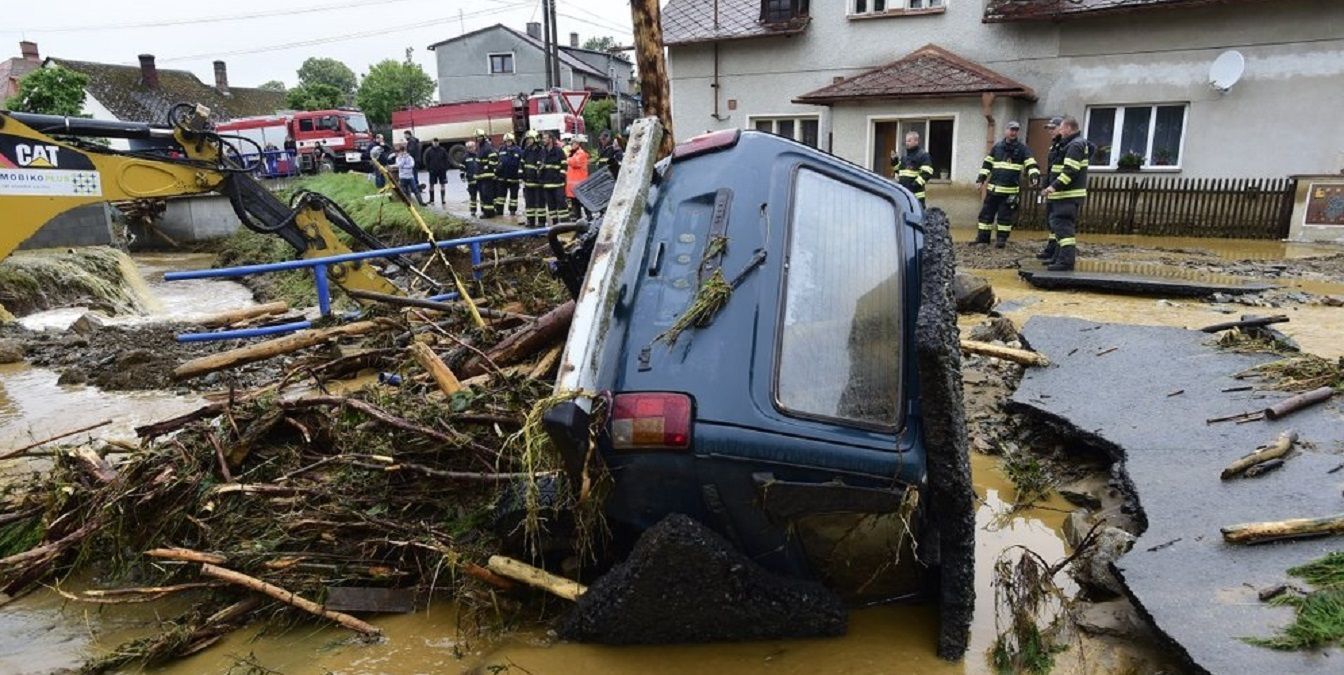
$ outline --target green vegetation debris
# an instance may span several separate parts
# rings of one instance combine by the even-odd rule
[[[1344,391],[1344,356],[1334,361],[1314,355],[1305,354],[1253,367],[1241,373],[1236,377],[1261,376],[1268,381],[1267,389],[1295,392],[1308,391],[1328,386],[1338,391]]]
[[[1306,581],[1316,588],[1307,593],[1287,592],[1270,601],[1271,605],[1293,607],[1296,612],[1295,620],[1271,638],[1245,638],[1246,643],[1278,650],[1291,651],[1315,649],[1344,644],[1344,551],[1337,551],[1317,560],[1288,570],[1288,574]]]
[[[388,193],[380,194],[367,175],[358,173],[329,173],[306,177],[296,181],[289,192],[281,191],[278,196],[287,201],[294,190],[304,189],[323,194],[334,201],[360,226],[390,245],[424,242],[424,234],[407,207]],[[461,235],[465,229],[462,222],[446,213],[418,207],[418,212],[434,233],[436,239],[445,239]]]
[[[1014,485],[1014,508],[1023,508],[1039,502],[1049,496],[1056,486],[1057,482],[1050,464],[1029,449],[1005,447],[1002,466],[1005,475]]]
[[[690,305],[668,329],[655,338],[655,341],[662,341],[670,346],[675,345],[680,335],[689,328],[706,326],[727,303],[731,296],[732,286],[726,281],[721,268],[715,270],[710,277],[701,283]]]
[[[996,638],[990,655],[995,668],[1002,675],[1026,673],[1044,675],[1053,669],[1056,655],[1064,650],[1057,639],[1072,616],[1068,597],[1053,579],[1060,566],[1050,566],[1035,552],[1020,546],[1013,546],[1001,552],[994,566],[995,616]],[[1012,561],[1010,553],[1021,552],[1016,561]]]
[[[111,314],[144,313],[152,309],[154,302],[135,264],[125,252],[109,247],[86,247],[67,250],[50,249],[18,252],[0,263],[0,303],[18,315],[64,306],[87,305]]]

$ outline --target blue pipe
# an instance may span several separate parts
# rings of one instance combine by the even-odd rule
[[[428,297],[426,299],[431,301],[442,302],[457,300],[461,296],[456,292],[451,292],[447,293]]]
[[[315,265],[313,269],[319,312],[321,316],[325,317],[330,315],[330,293],[327,274],[327,269],[325,265]]]
[[[470,246],[470,251],[471,263],[473,270],[473,277],[478,280],[483,276],[482,272],[478,269],[482,263],[482,250],[480,242],[473,242]]]
[[[183,271],[165,273],[164,280],[169,281],[212,278],[232,278],[261,273],[298,269],[320,265],[328,265],[428,251],[434,248],[452,248],[474,244],[545,235],[549,228],[535,228],[526,230],[483,235],[451,240],[358,252],[315,258],[224,268]]]
[[[232,339],[250,338],[288,333],[309,328],[313,325],[308,320],[269,326],[222,331],[178,334],[176,340],[182,343],[203,342]]]

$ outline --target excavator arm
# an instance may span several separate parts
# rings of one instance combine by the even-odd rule
[[[215,192],[227,196],[244,225],[258,232],[280,236],[304,259],[351,252],[334,231],[339,228],[364,248],[384,248],[383,244],[358,226],[335,203],[319,193],[300,191],[288,205],[251,177],[237,146],[208,128],[209,110],[180,103],[169,112],[169,127],[0,111],[0,261],[57,215],[83,205],[137,199],[171,197]],[[330,266],[329,277],[343,288],[401,295],[401,291],[366,262],[356,261]],[[117,152],[83,139],[119,138],[155,141],[153,150]],[[407,259],[396,262],[414,271]]]

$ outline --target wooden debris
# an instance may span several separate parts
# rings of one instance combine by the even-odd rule
[[[227,558],[221,555],[201,552],[184,548],[159,548],[146,551],[144,555],[154,558],[173,561],[221,565],[227,563]]]
[[[1220,530],[1226,542],[1239,544],[1254,544],[1289,539],[1305,538],[1344,533],[1344,513],[1320,518],[1306,518],[1267,522],[1241,524],[1224,527]]]
[[[1278,469],[1282,467],[1285,463],[1283,459],[1273,459],[1267,461],[1261,462],[1254,465],[1247,469],[1244,474],[1244,478],[1255,478]]]
[[[1035,352],[1001,346],[983,342],[968,340],[960,340],[961,348],[965,352],[1003,359],[1026,366],[1044,367],[1050,364],[1049,359],[1042,354]]]
[[[392,427],[415,433],[445,444],[456,444],[461,440],[443,432],[416,424],[397,416],[359,399],[329,396],[305,398],[283,402],[283,407],[287,409],[297,409],[309,407],[332,405],[350,407]]]
[[[1328,400],[1334,395],[1334,388],[1326,386],[1289,398],[1265,409],[1264,414],[1268,419],[1275,420],[1287,415]]]
[[[1103,356],[1115,352],[1120,348],[1117,346],[1113,346],[1108,348],[1107,348],[1097,352],[1096,356]]]
[[[196,320],[195,322],[206,327],[217,327],[228,326],[245,320],[288,312],[290,308],[287,302],[278,301],[235,310],[228,311],[210,315]]]
[[[1274,443],[1262,446],[1232,463],[1221,472],[1221,480],[1227,480],[1237,476],[1262,463],[1283,458],[1291,449],[1298,439],[1298,435],[1296,431],[1289,430],[1282,433]]]
[[[547,591],[562,598],[573,601],[586,592],[587,588],[578,582],[558,576],[544,570],[511,558],[496,555],[490,557],[487,566],[489,570],[500,575]]]
[[[546,374],[552,370],[559,359],[563,351],[563,345],[557,345],[550,350],[541,358],[533,369],[528,374],[528,379],[537,379],[545,377]]]
[[[1211,424],[1232,421],[1239,423],[1259,420],[1264,418],[1264,411],[1249,411],[1231,415],[1206,419],[1206,424]]]
[[[335,622],[351,630],[367,635],[381,635],[381,629],[345,613],[328,610],[322,606],[287,590],[241,573],[207,563],[202,565],[201,573],[249,589],[308,612],[315,615]]]
[[[415,360],[430,373],[438,387],[446,395],[451,396],[462,389],[462,384],[451,370],[434,352],[430,347],[421,342],[412,342],[408,349]]]
[[[1262,327],[1279,323],[1284,323],[1290,321],[1289,317],[1285,315],[1277,315],[1268,317],[1252,316],[1246,316],[1238,321],[1226,322],[1212,325],[1199,329],[1203,332],[1208,333],[1217,333],[1225,330],[1254,327]]]
[[[568,330],[574,314],[575,304],[572,300],[557,307],[530,324],[522,326],[486,353],[488,360],[498,365],[510,365],[526,359],[564,336]],[[487,362],[478,355],[465,364],[462,370],[463,376],[470,377],[487,373]]]
[[[183,364],[174,370],[173,377],[178,380],[190,379],[213,372],[252,363],[318,345],[333,339],[364,334],[378,329],[386,325],[384,321],[370,320],[322,329],[302,331],[296,334],[243,346],[235,349],[194,359]]]
[[[118,475],[116,470],[107,460],[100,456],[90,447],[84,446],[74,450],[71,455],[84,469],[90,475],[100,483],[110,483],[116,479]]]
[[[0,453],[0,460],[3,460],[24,455],[26,453],[43,445],[75,435],[112,424],[113,420],[107,419],[97,423],[77,429],[61,433],[27,445],[19,448]]]
[[[1168,398],[1177,396],[1185,393],[1185,389],[1179,389],[1169,393],[1166,395]]]
[[[371,587],[341,586],[327,588],[324,606],[327,610],[390,613],[410,613],[416,610],[415,592],[410,589]]]

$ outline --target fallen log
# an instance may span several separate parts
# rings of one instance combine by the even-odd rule
[[[71,453],[72,457],[81,465],[86,472],[99,482],[105,484],[113,482],[118,476],[116,469],[104,458],[98,455],[91,447],[80,447]]]
[[[381,635],[380,629],[357,618],[344,613],[328,610],[322,606],[287,590],[247,575],[211,564],[202,564],[201,573],[234,584],[265,595],[315,615],[335,622],[351,630],[367,635]]]
[[[58,434],[13,450],[6,451],[0,454],[0,460],[21,456],[27,452],[43,445],[104,426],[112,424],[113,420],[107,419],[100,422],[88,426]]]
[[[1284,323],[1290,321],[1290,317],[1283,315],[1277,315],[1273,316],[1244,316],[1241,320],[1214,324],[1199,329],[1203,332],[1208,333],[1215,333],[1227,330],[1254,327],[1261,327],[1279,323]]]
[[[276,314],[282,314],[290,310],[288,303],[283,301],[279,301],[235,310],[227,311],[206,316],[196,320],[194,322],[206,327],[214,327],[227,326],[245,320]]]
[[[547,591],[562,598],[573,601],[586,592],[587,588],[580,583],[550,573],[544,570],[511,558],[496,555],[489,558],[487,567],[491,572]]]
[[[1050,364],[1049,359],[1042,354],[1035,352],[1001,346],[983,342],[968,340],[961,340],[960,344],[963,351],[970,353],[999,358],[1026,366],[1046,367]]]
[[[1222,471],[1220,476],[1222,480],[1227,480],[1243,473],[1252,467],[1268,461],[1280,459],[1289,452],[1298,439],[1298,435],[1296,431],[1289,430],[1282,433],[1272,444],[1260,446],[1254,451],[1240,458],[1229,465]]]
[[[175,548],[157,548],[146,551],[145,556],[166,560],[207,564],[221,565],[227,563],[227,558],[223,555],[201,552],[190,549],[173,547]]]
[[[487,373],[487,360],[498,365],[509,365],[524,360],[564,336],[572,322],[575,306],[574,301],[568,301],[540,317],[534,322],[519,328],[486,353],[486,360],[477,355],[467,362],[462,370],[464,376],[470,377]]]
[[[1344,533],[1344,513],[1326,517],[1293,519],[1278,521],[1239,524],[1220,528],[1224,539],[1228,543],[1243,544],[1254,544],[1289,539],[1305,538]]]
[[[462,385],[456,376],[451,370],[433,351],[430,347],[421,342],[412,342],[409,348],[411,355],[424,369],[430,373],[440,390],[446,395],[451,396],[462,389]]]
[[[1334,394],[1334,388],[1326,386],[1287,399],[1265,409],[1264,416],[1271,420],[1276,420],[1282,417],[1319,403],[1329,400]]]
[[[302,331],[292,335],[247,345],[231,350],[194,359],[181,365],[172,372],[175,380],[189,379],[213,372],[256,362],[321,344],[329,340],[368,333],[385,326],[385,321],[370,320],[322,329]]]
[[[350,289],[345,291],[347,295],[357,299],[368,300],[400,307],[414,307],[430,309],[448,313],[452,313],[464,308],[464,305],[447,302],[393,295],[356,289]],[[476,300],[479,306],[483,300]]]
[[[528,379],[538,379],[542,378],[551,370],[552,370],[562,354],[563,348],[560,344],[550,350],[541,358],[533,369],[528,374]]]

